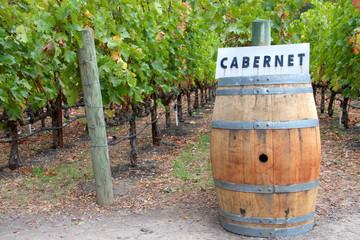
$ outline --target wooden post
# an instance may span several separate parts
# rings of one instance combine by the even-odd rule
[[[82,42],[83,46],[78,49],[78,55],[84,98],[87,122],[89,131],[92,157],[93,168],[95,180],[97,203],[101,205],[113,205],[113,193],[111,173],[109,157],[105,124],[100,86],[98,72],[95,47],[94,45],[93,30],[89,28],[83,30]]]
[[[267,46],[271,45],[271,27],[270,20],[255,20],[253,21],[252,22],[252,46]]]

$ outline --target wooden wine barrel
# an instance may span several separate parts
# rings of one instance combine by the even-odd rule
[[[312,229],[315,211],[315,204],[319,180],[321,152],[319,124],[309,75],[264,75],[266,76],[232,77],[219,79],[218,87],[212,120],[211,143],[211,161],[222,226],[229,231],[245,235],[263,237],[277,237],[297,235]]]

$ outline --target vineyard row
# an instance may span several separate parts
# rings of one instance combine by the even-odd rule
[[[129,130],[129,136],[118,139],[115,135],[108,143],[109,147],[115,145],[125,140],[130,139],[131,152],[130,157],[130,162],[132,166],[136,166],[136,161],[138,153],[138,149],[136,140],[136,136],[140,134],[150,125],[152,126],[152,139],[154,145],[159,145],[162,138],[157,122],[164,114],[166,117],[166,127],[171,127],[171,122],[170,113],[176,109],[177,115],[179,122],[184,122],[183,107],[187,102],[187,113],[191,116],[193,112],[211,101],[215,96],[215,85],[211,86],[205,87],[199,89],[193,88],[189,90],[185,90],[177,94],[173,93],[165,100],[160,98],[160,104],[164,107],[165,111],[158,115],[156,109],[158,104],[156,100],[150,99],[146,102],[130,105],[125,109],[121,106],[113,104],[106,108],[104,116],[108,127],[113,126],[119,126],[128,122],[130,127]],[[11,143],[11,149],[9,159],[9,167],[13,170],[21,166],[21,158],[19,154],[19,145],[23,139],[27,138],[39,133],[46,131],[52,131],[53,137],[53,148],[63,147],[63,138],[62,129],[77,120],[86,116],[78,116],[62,126],[63,118],[60,119],[61,125],[58,125],[59,121],[52,120],[53,127],[45,127],[45,120],[48,116],[44,110],[34,112],[30,108],[23,112],[30,117],[26,122],[23,121],[3,120],[5,137],[12,139],[8,140],[2,140],[0,143]],[[29,124],[33,124],[41,120],[42,124],[42,128],[26,136],[19,136],[19,132],[18,127]],[[151,122],[147,123],[142,129],[137,132],[136,127],[136,119],[146,117],[151,114]],[[56,116],[62,116],[62,109],[67,112],[68,108],[59,108],[59,112]],[[187,96],[186,101],[182,103],[184,95]],[[83,102],[78,102],[77,106],[83,106]],[[169,105],[176,100],[172,109]],[[191,101],[191,94],[195,99]],[[69,120],[69,115],[65,117]],[[191,106],[191,102],[194,104]]]

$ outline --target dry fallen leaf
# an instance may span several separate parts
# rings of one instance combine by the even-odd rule
[[[44,176],[49,176],[47,175],[56,176],[56,172],[59,170],[57,169],[53,171],[49,169],[48,169],[44,172]]]
[[[56,50],[55,49],[55,45],[53,41],[49,41],[42,49],[42,53],[46,51]]]
[[[121,43],[122,43],[122,38],[119,36],[113,36],[113,40],[118,42]]]
[[[164,32],[160,31],[155,38],[157,40],[164,38],[162,39],[164,39],[166,35]]]

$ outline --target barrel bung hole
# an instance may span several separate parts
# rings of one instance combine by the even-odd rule
[[[265,154],[261,154],[259,157],[260,162],[263,162],[264,163],[268,161],[268,156]]]

